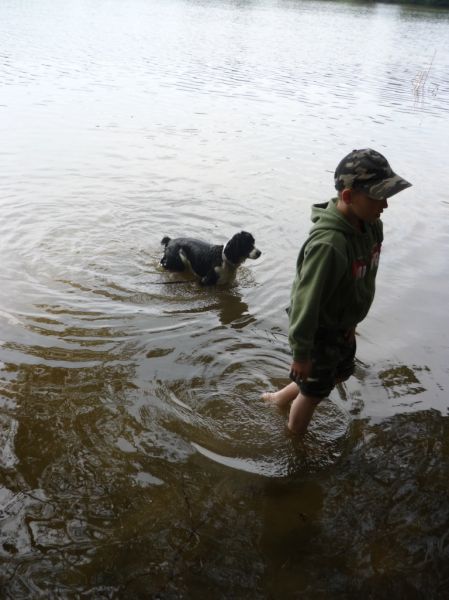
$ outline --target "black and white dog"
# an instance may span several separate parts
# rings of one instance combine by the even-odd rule
[[[203,241],[192,238],[181,238],[171,239],[165,236],[160,243],[165,247],[164,254],[160,262],[165,269],[173,271],[183,271],[188,268],[199,278],[201,283],[205,285],[221,285],[229,283],[234,279],[237,269],[247,258],[256,259],[261,255],[261,251],[256,248],[254,238],[250,233],[243,231],[236,234],[224,245],[213,245]]]

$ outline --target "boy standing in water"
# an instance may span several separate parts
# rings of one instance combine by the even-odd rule
[[[265,393],[262,397],[284,407],[291,403],[288,426],[293,433],[305,433],[318,403],[329,394],[336,384],[349,378],[353,374],[356,346],[355,333],[356,325],[365,318],[373,300],[375,289],[375,281],[383,237],[381,214],[388,206],[387,199],[412,185],[394,173],[385,157],[371,149],[353,150],[342,159],[335,171],[334,179],[338,197],[329,202],[312,206],[312,226],[308,238],[299,253],[296,276],[292,287],[288,337],[293,357],[290,374],[291,383],[275,393]]]

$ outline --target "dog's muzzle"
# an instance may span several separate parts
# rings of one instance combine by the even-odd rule
[[[258,249],[254,247],[250,253],[249,256],[249,258],[254,259],[256,259],[260,257],[261,253],[262,252]]]

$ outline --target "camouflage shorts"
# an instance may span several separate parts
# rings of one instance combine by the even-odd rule
[[[312,369],[307,381],[296,381],[303,395],[310,396],[322,399],[328,396],[338,380],[345,380],[353,374],[355,365],[354,364],[356,349],[356,344],[355,339],[348,341],[345,337],[345,332],[341,331],[333,331],[319,330],[315,338],[315,343],[311,353]]]

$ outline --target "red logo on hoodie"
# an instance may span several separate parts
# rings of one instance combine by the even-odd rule
[[[352,264],[352,274],[355,279],[359,279],[364,277],[366,275],[367,269],[367,264],[365,260],[355,260]]]
[[[371,256],[371,264],[370,262],[371,269],[376,268],[377,268],[379,264],[381,248],[381,244],[375,244],[372,249]]]
[[[379,263],[381,247],[381,244],[375,244],[372,248],[370,257],[369,262],[364,259],[358,259],[353,261],[352,266],[352,274],[355,279],[360,279],[364,277],[367,273],[368,269],[368,264],[370,269],[376,269]]]

